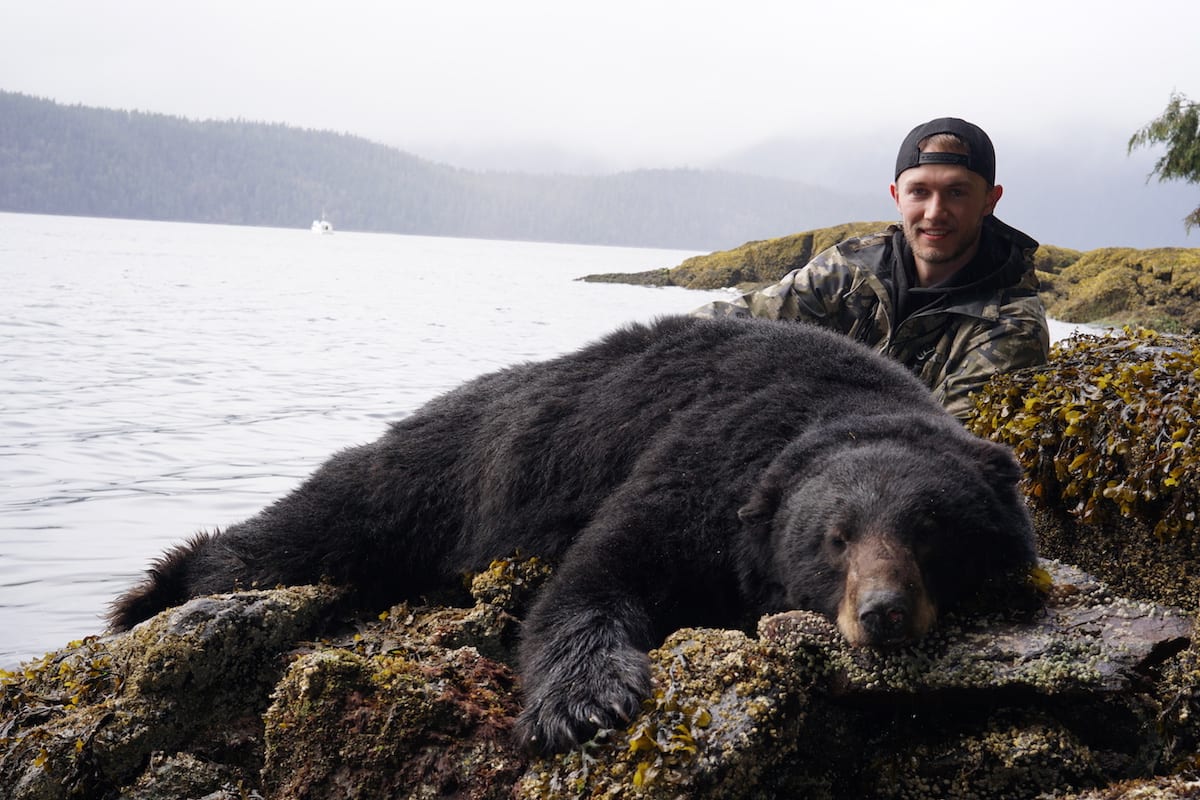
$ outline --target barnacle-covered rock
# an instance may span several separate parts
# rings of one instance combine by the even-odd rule
[[[633,798],[796,797],[856,798],[1033,797],[1054,791],[1064,792],[1151,773],[1170,759],[1178,731],[1161,721],[1162,704],[1147,690],[1153,675],[1191,640],[1194,619],[1181,611],[1114,598],[1108,588],[1070,566],[1045,561],[1040,573],[1047,598],[1041,612],[946,620],[936,634],[901,652],[885,653],[848,646],[831,621],[813,612],[792,612],[762,619],[757,639],[729,631],[689,630],[677,632],[652,654],[656,690],[637,719],[625,730],[607,732],[583,749],[534,764],[518,786],[517,797]]]
[[[333,588],[309,586],[198,599],[167,611],[120,636],[88,639],[32,663],[3,679],[0,725],[0,783],[11,800],[30,798],[102,797],[136,779],[155,753],[175,753],[197,745],[226,762],[234,773],[256,780],[256,769],[244,774],[242,766],[255,763],[260,715],[286,664],[279,656],[318,627],[339,598]]]
[[[246,776],[227,766],[187,753],[169,755],[159,752],[152,755],[148,766],[133,784],[122,791],[121,800],[158,800],[162,798],[201,798],[205,800],[245,800]]]
[[[1166,776],[1151,779],[1124,781],[1099,789],[1063,796],[1060,800],[1194,800],[1200,796],[1200,779],[1183,776]]]
[[[1045,606],[1040,613],[949,619],[933,635],[904,650],[887,653],[847,646],[827,619],[804,611],[767,618],[759,625],[763,640],[778,643],[786,652],[820,653],[827,662],[817,701],[809,708],[809,718],[822,720],[812,731],[808,747],[819,747],[825,735],[837,742],[837,752],[868,753],[866,765],[858,758],[842,759],[834,797],[1027,797],[1104,783],[1114,778],[1148,774],[1159,767],[1173,740],[1158,727],[1159,701],[1144,691],[1145,677],[1189,644],[1194,624],[1190,614],[1113,597],[1107,588],[1070,566],[1044,561],[1038,578],[1048,584]]]
[[[673,634],[651,656],[654,690],[637,718],[624,730],[607,730],[576,751],[534,763],[516,787],[516,798],[691,798],[772,796],[813,796],[811,772],[824,772],[818,754],[804,751],[802,734],[809,687],[816,673],[780,657],[772,648],[737,631],[686,628]],[[825,784],[819,773],[815,783]]]
[[[128,796],[141,800],[352,797],[568,798],[1005,798],[1080,791],[1192,766],[1196,757],[1200,656],[1195,646],[1173,656],[1192,637],[1191,615],[1147,603],[1122,600],[1080,571],[1049,561],[1034,575],[1045,607],[1015,607],[1012,613],[944,619],[935,634],[910,649],[884,654],[848,647],[831,622],[816,613],[794,612],[763,619],[756,635],[727,630],[687,629],[675,632],[650,655],[655,689],[627,728],[605,731],[576,751],[541,760],[519,750],[509,734],[520,700],[511,662],[519,612],[548,570],[533,560],[496,562],[471,584],[476,603],[467,607],[400,605],[369,619],[339,620],[339,594],[328,587],[299,587],[198,599],[116,637],[89,639],[4,677],[0,722],[0,784],[12,798]]]
[[[1193,615],[1182,610],[1114,596],[1107,586],[1073,566],[1045,560],[1035,572],[1046,585],[1046,602],[1034,613],[998,613],[988,616],[950,617],[936,630],[913,646],[895,652],[848,646],[831,621],[813,612],[791,612],[766,618],[760,624],[760,637],[769,642],[778,642],[794,651],[819,648],[827,664],[830,692],[863,698],[904,694],[928,697],[941,693],[1014,691],[1049,696],[1060,693],[1120,693],[1131,689],[1149,669],[1155,668],[1188,646],[1193,632]]]
[[[262,783],[265,749],[271,747],[270,776],[282,776],[280,739],[293,745],[296,709],[278,702],[272,709],[274,739],[265,737],[263,718],[274,693],[285,699],[297,676],[343,674],[329,666],[359,661],[372,686],[382,680],[384,696],[397,689],[408,664],[413,683],[437,683],[425,670],[432,659],[442,658],[470,696],[453,711],[476,707],[484,676],[492,676],[501,729],[517,699],[507,666],[480,656],[474,647],[510,659],[520,610],[549,571],[538,560],[496,562],[470,584],[478,603],[469,608],[397,606],[371,621],[338,622],[342,593],[330,586],[302,586],[198,598],[165,612],[121,635],[88,638],[0,677],[0,782],[5,798],[103,797],[116,792],[149,799],[187,797],[203,783],[215,799],[232,786],[242,798]],[[314,758],[329,741],[314,735],[310,747],[297,750]],[[288,783],[289,790],[319,785],[314,768],[305,774],[310,784]],[[354,731],[340,719],[342,735]],[[330,682],[328,694],[343,684]],[[323,642],[313,639],[332,631]]]
[[[472,800],[509,797],[512,785],[529,759],[514,746],[509,732],[518,707],[511,670],[467,647],[450,650],[430,646],[412,654],[363,656],[341,649],[321,650],[298,659],[276,689],[274,702],[265,716],[266,756],[262,776],[267,797],[322,800],[332,797],[459,797]]]
[[[519,705],[514,675],[508,664],[514,660],[518,617],[550,571],[539,559],[503,559],[471,578],[472,607],[414,607],[401,603],[351,632],[328,639],[322,648],[298,658],[275,690],[273,702],[264,719],[265,757],[262,776],[266,796],[290,799],[347,796],[411,798],[454,796],[469,800],[510,797],[513,785],[530,760],[515,744],[509,734]]]

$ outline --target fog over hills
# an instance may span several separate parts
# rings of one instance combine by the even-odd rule
[[[0,210],[25,212],[289,227],[306,226],[322,211],[340,229],[429,235],[712,250],[841,222],[856,215],[863,204],[856,196],[792,180],[701,169],[643,169],[591,176],[459,169],[351,135],[238,120],[191,120],[159,114],[65,105],[20,94],[0,92]]]
[[[712,250],[733,248],[748,241],[851,222],[895,218],[895,209],[888,193],[896,145],[848,135],[835,140],[780,138],[702,162],[664,168],[611,163],[602,156],[545,145],[511,144],[468,148],[447,143],[414,154],[352,135],[240,120],[192,120],[159,114],[66,105],[0,90],[0,210],[291,227],[304,226],[323,211],[341,229],[433,235]],[[1107,246],[1200,246],[1200,234],[1187,238],[1181,219],[1198,203],[1195,185],[1146,183],[1154,153],[1126,154],[1123,133],[1094,133],[1085,141],[1067,144],[1048,137],[1036,148],[998,143],[998,177],[1005,189],[997,215],[1045,243],[1084,250]]]
[[[1102,247],[1200,247],[1200,230],[1187,233],[1181,220],[1200,203],[1200,187],[1193,184],[1147,180],[1159,152],[1144,151],[1125,152],[1130,132],[1094,130],[1074,141],[1049,135],[1035,146],[1027,142],[997,142],[998,180],[1005,190],[996,215],[1042,242],[1084,250]],[[894,219],[896,210],[888,194],[900,133],[894,142],[852,134],[835,138],[778,137],[688,166],[801,182],[853,198],[852,220]],[[546,145],[527,144],[487,149],[443,146],[422,153],[454,165],[483,170],[514,169],[537,173],[601,174],[630,166],[595,154],[575,153]]]
[[[1200,187],[1186,183],[1146,181],[1157,155],[1148,151],[1125,152],[1130,132],[1092,131],[1087,138],[1070,143],[1049,136],[1036,147],[1026,142],[997,143],[997,180],[1005,189],[996,215],[1045,243],[1085,250],[1107,246],[1150,247],[1173,246],[1200,247],[1200,231],[1187,235],[1181,219],[1200,203]],[[885,192],[892,175],[897,144],[848,141],[807,143],[797,140],[777,140],[715,161],[710,165],[752,174],[773,174],[787,179],[803,175],[813,183],[877,192],[892,216],[895,210]],[[844,171],[844,185],[837,178]]]

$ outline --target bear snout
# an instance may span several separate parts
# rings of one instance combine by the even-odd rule
[[[888,590],[875,590],[860,596],[857,608],[859,628],[869,644],[886,647],[905,643],[914,638],[910,629],[910,622],[913,616],[911,599],[904,592]]]
[[[840,631],[851,645],[892,648],[913,642],[925,635],[932,627],[936,619],[936,610],[926,590],[917,561],[909,548],[888,534],[878,534],[847,543],[845,583],[836,621]]]

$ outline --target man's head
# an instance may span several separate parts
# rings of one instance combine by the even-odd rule
[[[990,138],[977,126],[957,118],[940,118],[916,127],[906,137],[897,156],[895,181],[889,189],[901,215],[905,235],[913,251],[920,285],[927,286],[944,281],[973,258],[978,249],[982,221],[991,214],[1003,191],[995,182],[995,154]]]

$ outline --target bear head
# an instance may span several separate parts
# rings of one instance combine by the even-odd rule
[[[1000,580],[1021,579],[1035,560],[1032,525],[1017,484],[1021,470],[1008,449],[970,435],[954,419],[913,415],[821,426],[793,441],[766,470],[739,515],[743,523],[738,553],[742,592],[763,613],[795,609],[817,610],[832,618],[850,644],[895,647],[917,640],[933,627],[940,612],[961,605],[985,585]]]

